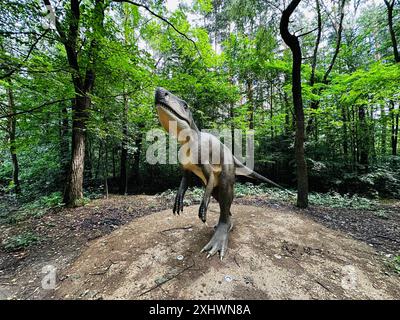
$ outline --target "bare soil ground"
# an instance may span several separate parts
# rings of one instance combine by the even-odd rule
[[[20,299],[189,299],[374,299],[400,299],[400,277],[389,270],[385,264],[386,254],[399,254],[400,214],[398,204],[390,205],[388,219],[383,219],[370,212],[313,207],[307,210],[298,210],[291,206],[261,197],[247,197],[236,200],[232,210],[235,224],[230,236],[229,252],[222,262],[216,256],[207,260],[199,251],[211,237],[218,214],[217,204],[212,203],[208,217],[208,227],[197,218],[198,206],[185,207],[183,215],[174,217],[170,208],[171,204],[157,196],[114,196],[109,199],[99,199],[82,208],[59,210],[38,219],[32,219],[17,226],[1,226],[0,240],[14,233],[29,229],[43,235],[44,240],[40,244],[19,252],[0,252],[0,297]],[[57,266],[57,290],[45,290],[41,288],[42,268],[46,265]]]

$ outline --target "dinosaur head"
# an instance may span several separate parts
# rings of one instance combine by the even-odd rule
[[[171,132],[176,136],[178,136],[180,131],[186,129],[194,129],[195,126],[192,115],[190,111],[187,103],[183,100],[177,97],[168,91],[160,87],[155,90],[155,103],[157,110],[160,122],[165,130],[169,132],[170,128],[170,121],[175,121],[177,124],[177,132]]]

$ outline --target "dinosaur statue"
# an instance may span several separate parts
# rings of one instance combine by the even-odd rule
[[[232,227],[231,214],[230,210],[234,194],[235,175],[242,175],[257,179],[283,189],[281,186],[264,177],[242,164],[218,138],[211,134],[199,130],[194,121],[187,103],[163,88],[157,88],[155,92],[155,102],[160,122],[164,129],[175,137],[182,146],[180,151],[181,156],[179,160],[183,169],[183,176],[174,202],[173,213],[178,214],[183,211],[183,199],[188,187],[188,181],[192,173],[201,179],[205,187],[205,191],[199,209],[199,218],[206,223],[206,215],[211,196],[216,199],[220,207],[220,217],[211,240],[204,246],[201,252],[208,251],[208,258],[219,251],[221,260],[224,256],[228,247],[228,234]],[[184,153],[181,149],[185,148]]]

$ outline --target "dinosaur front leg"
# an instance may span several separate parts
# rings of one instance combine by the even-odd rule
[[[173,214],[177,213],[178,214],[183,211],[183,202],[184,196],[188,188],[188,181],[190,177],[190,172],[184,169],[182,178],[178,191],[176,195],[173,210]]]
[[[219,251],[221,260],[222,260],[228,248],[228,238],[229,232],[233,226],[230,216],[230,210],[233,199],[233,194],[234,176],[231,175],[229,170],[228,174],[222,172],[220,179],[220,183],[218,187],[218,199],[220,207],[220,216],[219,221],[215,229],[214,234],[211,239],[204,247],[201,251],[208,251],[207,258],[213,255]]]
[[[214,187],[214,173],[213,173],[211,165],[203,165],[202,169],[203,173],[207,180],[207,182],[205,190],[199,209],[199,217],[205,224],[206,220],[206,216],[208,207],[210,200]]]

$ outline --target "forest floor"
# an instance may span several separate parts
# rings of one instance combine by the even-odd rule
[[[371,211],[313,206],[305,210],[298,209],[292,205],[262,196],[248,196],[236,199],[232,208],[235,226],[230,235],[229,251],[222,262],[215,256],[209,260],[199,251],[211,237],[218,214],[217,203],[211,204],[208,216],[208,225],[204,225],[197,217],[198,204],[186,207],[180,216],[172,216],[171,201],[159,196],[136,195],[132,196],[112,196],[108,199],[97,199],[83,207],[74,209],[57,209],[38,218],[31,218],[12,225],[0,224],[0,241],[27,231],[38,234],[41,241],[25,249],[13,252],[0,249],[0,299],[210,299],[354,299],[400,299],[400,277],[389,265],[390,259],[400,253],[400,202],[382,204],[387,214],[384,218]],[[56,268],[56,289],[42,289],[42,281],[48,275],[49,265]]]

